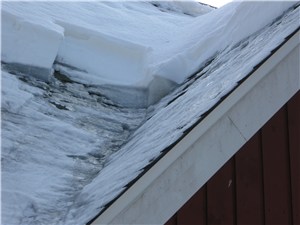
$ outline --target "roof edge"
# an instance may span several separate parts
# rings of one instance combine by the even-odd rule
[[[280,71],[274,72],[275,67],[291,54],[297,54],[299,60],[300,31],[299,30],[263,63],[242,83],[197,125],[163,157],[142,176],[95,220],[90,224],[126,223],[126,224],[149,223],[163,223],[175,213],[179,207],[211,177],[232,155],[236,153],[241,146],[288,100],[300,89],[299,65],[294,71],[289,70],[286,76],[280,76]],[[179,178],[177,176],[179,172],[188,173],[188,176],[181,176],[180,183],[189,184],[189,191],[182,184],[174,185]],[[188,160],[197,160],[197,163],[192,165],[186,165]],[[211,137],[215,137],[217,141],[212,144]],[[157,197],[157,191],[164,195]],[[255,123],[251,122],[251,118],[255,118]],[[234,150],[229,150],[225,146],[229,146]]]

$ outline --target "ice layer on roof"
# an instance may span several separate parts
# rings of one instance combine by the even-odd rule
[[[218,40],[227,41],[224,37],[206,43],[205,47],[215,46],[217,52],[213,51],[199,65],[200,71],[184,80],[182,84],[158,103],[148,108],[136,108],[122,107],[107,97],[107,92],[114,93],[116,99],[122,97],[126,99],[126,90],[120,94],[115,87],[109,86],[103,87],[92,83],[98,79],[75,65],[66,67],[65,62],[56,65],[68,71],[64,74],[55,72],[46,82],[29,77],[33,70],[25,69],[14,75],[9,64],[2,64],[2,216],[3,224],[85,224],[103,210],[105,206],[125,190],[127,185],[139,175],[147,165],[160,156],[162,152],[178,140],[210,109],[228,93],[259,63],[289,35],[299,27],[299,8],[291,8],[280,18],[275,18],[284,12],[285,3],[249,3],[237,5],[244,13],[235,12],[236,17],[230,17],[230,6],[220,9],[222,14],[215,13],[215,20],[222,18],[231,18],[232,27],[226,26],[233,33],[240,21],[245,21],[249,16],[249,21],[260,23],[263,29],[252,30],[249,37],[244,33],[239,35],[242,39],[233,41],[234,36],[225,44],[217,44]],[[146,4],[128,4],[106,3],[106,7],[114,6],[113,11],[125,15],[132,7],[152,16],[153,8],[143,8]],[[23,22],[18,19],[6,36],[23,30]],[[71,29],[72,36],[71,41],[79,42],[87,37],[82,34],[75,29]],[[222,35],[225,30],[220,28],[218,33],[206,28],[201,35],[214,38],[214,35]],[[14,15],[23,15],[19,8],[10,8],[6,2],[3,9]],[[43,7],[37,13],[56,14],[50,10],[53,5],[49,2],[41,5],[51,5],[50,9]],[[164,14],[155,14],[171,20],[177,18],[173,12]],[[196,29],[198,23],[188,25],[196,34],[202,31]],[[43,21],[35,21],[40,24],[37,34],[46,26]],[[54,36],[60,38],[60,31],[54,24]],[[263,15],[266,11],[271,13],[267,17],[269,22],[263,21]],[[57,8],[58,12],[64,12],[65,7]],[[181,43],[182,52],[187,47]],[[94,4],[86,4],[87,10]],[[90,29],[88,26],[79,30]],[[118,31],[126,33],[126,29]],[[186,17],[183,21],[192,19]],[[193,36],[195,42],[199,39]],[[80,21],[80,12],[77,19]],[[25,40],[31,36],[26,35]],[[213,23],[214,19],[207,22]],[[42,40],[47,37],[42,35]],[[240,30],[244,32],[244,26]],[[169,61],[163,61],[168,65]],[[87,82],[82,81],[85,77]]]
[[[238,83],[242,79],[262,60],[270,54],[272,50],[282,43],[286,37],[300,26],[299,19],[299,7],[289,12],[278,21],[266,27],[253,35],[234,45],[229,46],[225,49],[214,56],[209,64],[174,91],[161,100],[158,104],[152,107],[153,112],[148,115],[148,120],[139,127],[131,136],[130,140],[117,152],[110,156],[105,167],[91,183],[86,186],[78,197],[78,202],[86,200],[91,204],[90,207],[82,207],[79,214],[76,206],[70,211],[69,218],[74,221],[84,217],[92,210],[97,208],[94,212],[99,211],[99,203],[104,206],[112,199],[126,189],[126,185],[135,177],[142,172],[144,168],[156,158],[166,149],[173,144],[184,135],[186,131],[198,121],[211,108],[225,95],[231,91]],[[114,187],[114,190],[108,191],[110,187]]]

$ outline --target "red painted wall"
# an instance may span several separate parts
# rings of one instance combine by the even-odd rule
[[[298,93],[271,118],[215,175],[166,223],[166,225],[191,224],[274,224],[300,224],[300,123],[300,90]]]

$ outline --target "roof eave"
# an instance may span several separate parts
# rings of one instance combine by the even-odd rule
[[[237,152],[255,133],[265,123],[300,89],[299,46],[300,40],[299,29],[292,37],[273,54],[249,77],[228,96],[196,126],[176,145],[141,177],[96,219],[90,224],[163,224],[202,186],[207,182],[209,178]]]

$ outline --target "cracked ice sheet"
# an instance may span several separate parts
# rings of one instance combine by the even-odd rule
[[[145,109],[127,109],[116,106],[91,87],[85,87],[79,84],[63,84],[56,80],[50,85],[35,80],[17,76],[2,71],[2,214],[3,224],[64,224],[65,218],[77,195],[86,184],[90,182],[103,166],[108,155],[117,150],[145,117]]]

